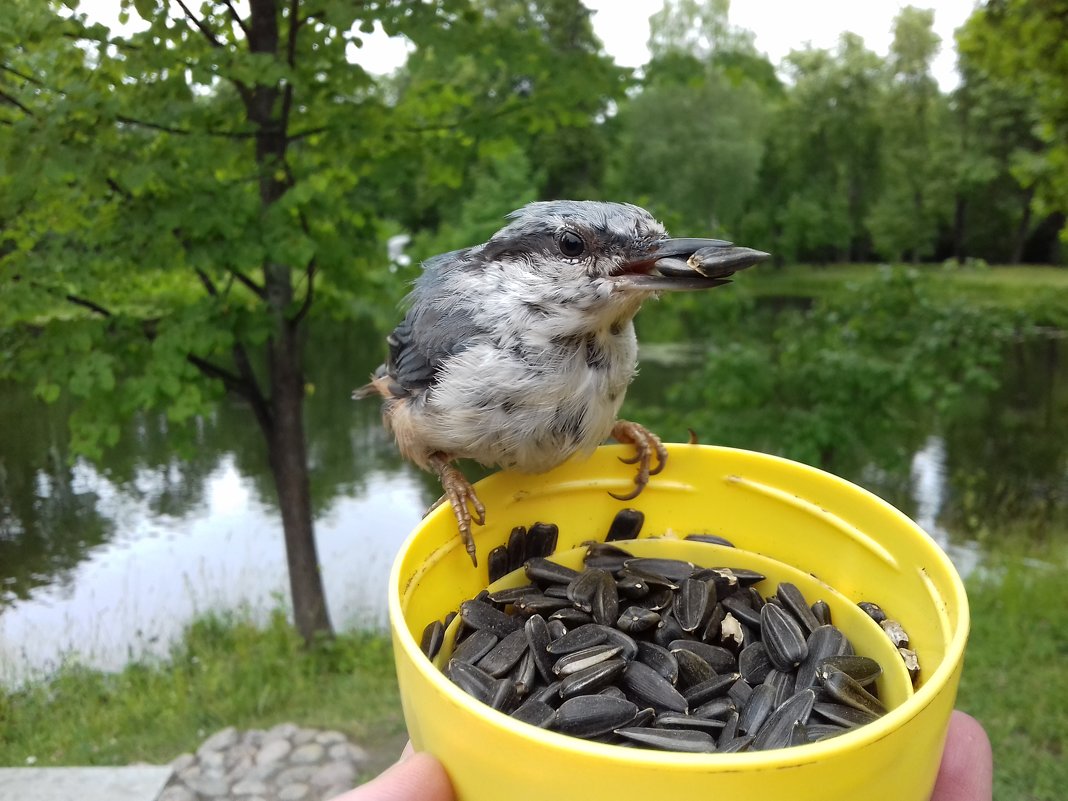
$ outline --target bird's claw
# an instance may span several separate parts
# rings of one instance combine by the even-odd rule
[[[616,422],[610,435],[619,442],[634,445],[637,451],[634,457],[628,458],[620,457],[620,461],[627,464],[638,464],[639,468],[635,480],[635,487],[631,492],[625,495],[609,493],[612,497],[622,501],[632,500],[640,494],[648,483],[650,477],[659,473],[664,469],[668,456],[667,450],[657,436],[639,424],[621,420]],[[652,466],[653,454],[656,454],[656,465]]]
[[[481,526],[485,524],[485,507],[479,499],[472,485],[455,466],[449,463],[444,455],[434,454],[429,461],[437,473],[446,493],[434,506],[440,505],[445,499],[449,501],[457,521],[459,533],[473,564],[477,567],[476,548],[471,529],[473,522]]]

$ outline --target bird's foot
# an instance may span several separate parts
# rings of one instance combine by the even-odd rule
[[[457,521],[460,535],[473,564],[477,566],[476,548],[471,530],[472,521],[480,525],[485,525],[485,507],[478,498],[472,485],[454,465],[450,463],[447,455],[440,452],[430,455],[428,462],[438,476],[446,495],[431,507],[435,508],[447,499],[451,506]]]
[[[639,424],[622,420],[615,423],[611,432],[611,437],[624,444],[633,444],[636,448],[636,454],[633,458],[620,460],[629,464],[637,464],[639,468],[635,480],[634,491],[625,495],[609,494],[616,499],[626,501],[637,497],[648,483],[650,476],[655,475],[662,471],[668,457],[668,452],[657,436]],[[654,452],[656,456],[656,466],[651,468]]]

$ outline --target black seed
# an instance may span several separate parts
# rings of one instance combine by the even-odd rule
[[[620,596],[630,599],[641,599],[648,595],[649,591],[649,587],[644,580],[636,576],[621,572],[616,579],[616,584],[617,590]]]
[[[653,725],[658,728],[695,730],[717,735],[724,725],[724,721],[710,718],[700,718],[687,715],[680,715],[676,713],[664,713],[654,718]]]
[[[733,711],[737,711],[729,698],[724,696],[712,699],[694,708],[690,713],[695,717],[724,719]]]
[[[466,625],[478,630],[488,630],[499,637],[503,637],[522,626],[522,620],[518,617],[507,615],[488,602],[475,599],[461,603],[460,608],[460,615]]]
[[[673,685],[677,682],[679,669],[676,658],[666,647],[653,643],[640,641],[637,645],[638,651],[636,658],[653,669]]]
[[[591,614],[595,596],[605,582],[611,583],[614,591],[614,580],[609,572],[603,569],[593,568],[576,575],[567,588],[567,597],[577,608]]]
[[[753,691],[753,687],[743,678],[740,678],[732,684],[728,690],[727,695],[733,702],[736,708],[740,708],[747,702]]]
[[[661,622],[654,631],[653,635],[653,639],[656,643],[667,646],[673,641],[684,638],[686,633],[681,626],[671,611],[664,611],[661,615]]]
[[[775,689],[767,685],[763,684],[754,688],[747,701],[739,711],[738,731],[744,734],[755,734],[774,707]]]
[[[660,623],[661,617],[657,612],[635,606],[630,606],[621,614],[616,624],[619,629],[629,634],[634,634],[646,631],[656,627]]]
[[[685,649],[693,652],[709,663],[716,673],[728,673],[737,670],[738,664],[736,657],[730,651],[723,647],[684,638],[678,638],[667,644],[670,650]]]
[[[752,746],[756,751],[784,747],[790,744],[794,723],[806,723],[814,705],[814,695],[811,689],[799,692],[784,702],[769,715],[756,734]]]
[[[528,556],[527,551],[527,532],[525,527],[521,526],[515,526],[510,533],[507,545],[508,557],[508,572],[516,570],[522,567]]]
[[[754,737],[751,735],[734,738],[726,743],[719,746],[719,753],[734,753],[748,751],[750,750]]]
[[[452,660],[474,664],[480,660],[498,643],[499,639],[496,635],[487,630],[475,630],[459,644],[453,651]]]
[[[548,650],[551,640],[548,624],[541,615],[533,615],[525,622],[524,629],[530,651],[534,660],[536,668],[542,679],[548,682],[553,680],[552,666],[555,661]]]
[[[738,735],[738,729],[739,715],[737,711],[731,711],[724,720],[722,728],[717,739],[717,746],[721,748]]]
[[[445,671],[448,678],[467,693],[483,703],[490,704],[496,691],[496,680],[480,669],[466,662],[458,661],[454,659],[449,662]]]
[[[753,686],[762,683],[773,666],[768,656],[765,644],[761,642],[754,642],[742,649],[738,656],[738,669],[742,677]]]
[[[695,541],[724,546],[729,547],[735,547],[732,542],[720,536],[709,534],[690,534],[685,537],[686,540]]]
[[[824,600],[818,600],[811,605],[811,610],[815,618],[819,621],[820,625],[828,625],[832,623],[832,617],[829,605]]]
[[[531,526],[527,533],[527,543],[526,550],[528,559],[534,557],[548,557],[556,551],[558,536],[558,527],[554,524],[550,524],[538,522]]]
[[[879,605],[872,602],[863,601],[858,603],[858,606],[870,617],[877,623],[880,623],[886,619],[886,615]]]
[[[761,633],[768,657],[773,665],[781,670],[789,670],[797,666],[807,656],[808,650],[805,634],[798,623],[779,607],[772,604],[766,604],[761,610]]]
[[[638,713],[638,707],[630,701],[622,700],[606,695],[584,695],[565,700],[556,711],[552,724],[553,730],[579,737],[596,737],[628,725]]]
[[[753,608],[743,594],[739,593],[735,593],[722,599],[721,602],[726,611],[733,615],[736,619],[758,630],[761,625],[761,612]]]
[[[576,696],[597,693],[613,683],[622,675],[626,662],[620,658],[612,658],[570,674],[561,679],[560,696],[565,699]]]
[[[882,673],[882,668],[875,660],[868,657],[853,655],[849,656],[841,655],[833,655],[821,659],[817,669],[822,666],[830,667],[841,671],[865,687],[875,681]]]
[[[694,730],[672,729],[657,729],[626,727],[614,730],[616,734],[629,740],[663,750],[691,753],[713,753],[716,749],[715,742],[709,733]]]
[[[547,624],[551,640],[555,641],[565,635],[568,631],[567,627],[564,622],[559,619],[553,619],[551,618],[547,620]]]
[[[535,594],[541,594],[540,590],[536,585],[530,584],[512,588],[502,589],[489,594],[488,600],[497,606],[503,608],[526,595]]]
[[[527,560],[525,567],[526,575],[533,581],[567,584],[579,575],[577,571],[549,560],[543,557],[534,557]]]
[[[535,614],[550,615],[563,608],[567,608],[569,603],[566,598],[556,598],[540,593],[527,594],[520,597],[513,604],[515,611],[525,617]]]
[[[824,625],[816,628],[807,638],[808,654],[798,667],[795,678],[795,689],[800,690],[814,686],[817,682],[817,670],[820,662],[829,657],[834,657],[844,654],[849,646],[843,633],[836,627],[832,625]]]
[[[520,628],[504,637],[477,663],[479,667],[495,678],[500,678],[510,671],[519,661],[528,648],[528,643],[525,630]]]
[[[784,607],[793,615],[795,620],[800,624],[806,636],[819,626],[820,622],[813,613],[799,589],[794,584],[787,582],[782,582],[777,586],[776,595],[782,602]]]
[[[578,626],[558,639],[551,642],[547,648],[548,653],[558,656],[571,653],[585,649],[604,643],[606,639],[604,628],[592,623]]]
[[[879,719],[877,715],[842,704],[822,702],[816,702],[813,707],[814,712],[830,722],[850,728],[869,723]]]
[[[877,716],[884,714],[887,710],[882,703],[847,674],[824,663],[818,670],[818,676],[823,686],[837,702]]]
[[[444,639],[445,628],[441,621],[435,620],[426,626],[422,634],[420,647],[423,652],[428,658],[433,659],[439,651]]]
[[[790,697],[795,693],[795,678],[794,673],[781,671],[773,668],[765,679],[764,685],[772,687],[774,692],[773,701],[773,705],[777,707]]]
[[[509,573],[509,559],[507,546],[501,545],[491,550],[487,558],[487,566],[489,583],[493,583]]]
[[[528,698],[510,715],[515,719],[528,724],[542,728],[550,727],[556,713],[552,707],[533,698]]]
[[[621,685],[629,698],[641,704],[651,706],[658,709],[686,712],[688,706],[684,697],[662,676],[655,670],[644,663],[635,661],[628,664],[624,672]]]
[[[538,674],[534,655],[528,647],[519,661],[510,673],[510,678],[515,682],[518,695],[525,698],[538,683]]]
[[[650,574],[654,576],[660,576],[671,582],[678,582],[693,575],[695,567],[692,563],[681,560],[662,558],[637,557],[627,560],[625,567],[629,570],[643,574]]]
[[[617,622],[619,615],[619,599],[615,581],[610,573],[605,570],[602,574],[592,600],[592,614],[595,621],[603,625],[610,626]]]
[[[593,621],[592,615],[577,609],[566,607],[549,614],[548,621],[560,621],[569,629],[592,623]]]
[[[562,678],[601,663],[617,656],[620,652],[619,646],[604,645],[598,645],[567,654],[559,658],[553,667],[553,672]]]
[[[675,596],[673,608],[675,615],[684,631],[693,632],[704,625],[717,601],[714,584],[691,578],[686,578],[680,584],[679,589]]]
[[[848,731],[848,728],[833,724],[813,723],[811,722],[806,725],[806,741],[810,743],[820,741],[832,737],[837,736]]]
[[[736,672],[722,675],[716,675],[711,678],[683,689],[683,696],[691,707],[699,706],[714,698],[727,695],[729,689],[739,678]]]
[[[631,636],[610,626],[600,626],[606,637],[605,643],[617,646],[621,649],[620,656],[628,661],[635,659],[638,652],[638,644]]]
[[[645,517],[643,512],[635,509],[623,509],[616,514],[612,522],[605,539],[606,543],[623,540],[631,540],[637,538],[644,522]]]
[[[671,649],[676,658],[679,668],[678,686],[682,690],[709,680],[715,677],[716,673],[706,661],[692,651],[685,649]]]
[[[584,558],[584,567],[606,569],[613,573],[623,568],[625,562],[633,558],[631,554],[622,548],[617,546],[605,543],[592,542],[587,545],[587,552]]]

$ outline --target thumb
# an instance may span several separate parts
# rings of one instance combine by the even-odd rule
[[[437,758],[425,753],[413,753],[409,755],[407,750],[399,761],[373,780],[355,789],[336,797],[333,801],[455,801],[455,796],[447,775]]]

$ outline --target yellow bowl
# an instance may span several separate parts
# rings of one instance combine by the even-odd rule
[[[633,452],[621,446],[603,446],[588,460],[573,460],[546,474],[533,476],[499,473],[479,482],[476,489],[487,510],[487,525],[476,532],[481,567],[473,570],[448,507],[437,508],[408,538],[394,563],[389,586],[389,612],[404,715],[414,745],[443,761],[460,801],[518,801],[735,797],[824,801],[928,801],[958,685],[968,629],[967,598],[960,578],[941,549],[903,514],[858,486],[811,467],[759,453],[697,445],[669,445],[669,463],[636,500],[623,504],[607,495],[630,490],[634,468],[617,460]],[[603,539],[613,515],[625,505],[644,511],[643,540],[625,547],[708,563],[754,566],[774,581],[793,580],[811,601],[816,593],[831,605],[834,618],[860,650],[891,666],[879,689],[892,710],[881,719],[839,737],[804,746],[754,753],[695,755],[631,749],[585,741],[522,724],[478,702],[450,682],[419,650],[423,628],[487,586],[486,553],[506,542],[512,527],[542,521],[559,525],[558,553],[591,539]],[[886,639],[853,605],[866,599],[878,603],[909,632],[923,672],[912,693]],[[694,532],[716,533],[736,543],[736,550],[670,539]]]

